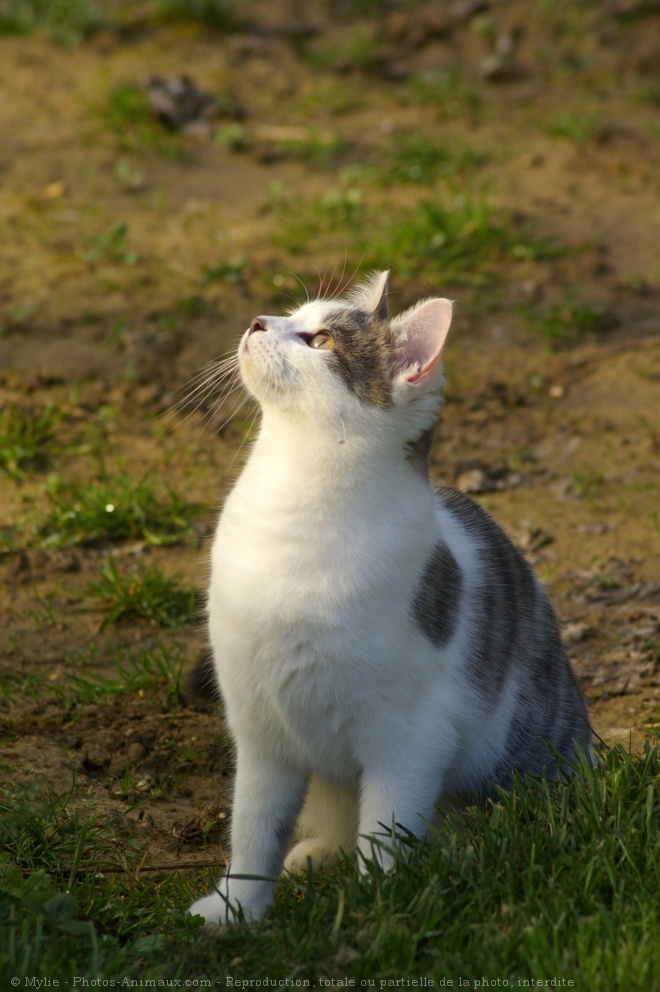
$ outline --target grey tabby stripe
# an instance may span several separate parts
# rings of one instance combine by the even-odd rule
[[[466,662],[466,674],[479,693],[486,709],[492,711],[496,707],[505,684],[515,687],[516,700],[503,755],[490,781],[481,783],[481,795],[496,795],[496,786],[512,787],[512,773],[541,775],[545,769],[551,774],[560,774],[565,765],[552,751],[574,761],[577,747],[587,748],[591,737],[586,708],[580,689],[562,645],[554,610],[525,559],[496,524],[480,506],[460,493],[443,488],[438,494],[445,507],[459,518],[477,545],[483,564],[482,580],[466,601],[472,632],[471,650]]]
[[[461,570],[447,545],[441,542],[435,546],[426,564],[411,605],[411,612],[423,633],[435,647],[442,647],[449,643],[457,627],[463,581]]]
[[[329,365],[340,377],[349,390],[363,402],[384,409],[390,408],[392,403],[389,367],[391,343],[388,323],[381,320],[375,315],[348,308],[328,312],[322,326],[333,335],[335,344],[333,350],[328,353]]]
[[[480,584],[471,597],[472,629],[472,650],[468,660],[467,675],[493,707],[497,704],[499,695],[512,663],[524,653],[526,641],[533,630],[538,597],[540,593],[532,569],[508,538],[482,507],[457,491],[446,489],[440,491],[440,496],[447,509],[459,518],[479,549],[483,565]]]

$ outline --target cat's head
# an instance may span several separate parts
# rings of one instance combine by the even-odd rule
[[[265,411],[277,410],[299,421],[306,421],[320,430],[330,428],[345,437],[393,433],[402,444],[413,444],[434,425],[442,402],[442,377],[441,354],[451,322],[452,304],[447,299],[426,299],[390,320],[387,300],[388,272],[377,272],[340,299],[310,301],[285,316],[257,316],[240,341],[239,358],[243,382]]]

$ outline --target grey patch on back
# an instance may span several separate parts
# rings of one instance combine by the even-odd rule
[[[482,573],[479,585],[472,595],[472,648],[468,662],[467,675],[489,703],[495,706],[510,668],[520,654],[525,652],[525,644],[535,625],[537,601],[543,594],[536,581],[532,568],[504,533],[481,506],[458,491],[443,488],[439,494],[444,506],[459,519],[477,546],[482,561]]]
[[[512,773],[540,775],[546,770],[551,774],[561,774],[568,763],[553,753],[575,761],[576,746],[588,750],[591,734],[584,699],[563,647],[554,610],[528,563],[500,528],[480,506],[460,492],[441,488],[438,495],[445,508],[459,519],[475,543],[482,565],[481,580],[465,599],[470,614],[471,648],[466,664],[466,675],[481,697],[486,712],[496,709],[505,685],[515,689],[515,705],[505,744],[504,755],[492,773],[490,781],[481,783],[480,794],[496,797],[496,784],[510,789],[513,783]]]
[[[323,322],[323,328],[332,334],[336,345],[330,354],[331,366],[340,376],[350,391],[362,401],[386,410],[392,406],[391,383],[389,372],[390,337],[388,324],[377,316],[347,307],[330,311]]]
[[[537,776],[564,777],[571,772],[580,752],[588,754],[592,733],[584,700],[572,670],[567,665],[564,671],[555,673],[555,679],[550,691],[542,696],[529,690],[529,686],[523,682],[518,688],[515,712],[509,728],[504,755],[493,772],[491,782],[483,794],[497,799],[497,786],[510,790],[514,785],[514,773]]]
[[[463,581],[462,574],[457,562],[447,545],[441,542],[435,546],[426,564],[411,603],[411,612],[423,633],[436,648],[446,647],[457,629]]]

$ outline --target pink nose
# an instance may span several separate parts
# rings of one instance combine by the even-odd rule
[[[261,317],[257,317],[252,320],[249,330],[250,335],[251,334],[258,331],[266,331],[267,329],[265,318]]]

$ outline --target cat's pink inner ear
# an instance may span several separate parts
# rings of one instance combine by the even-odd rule
[[[416,384],[428,376],[438,364],[451,322],[452,304],[448,299],[432,299],[411,310],[405,321],[406,336],[402,346],[402,365],[408,368],[416,366],[416,370],[406,377],[406,382]]]

